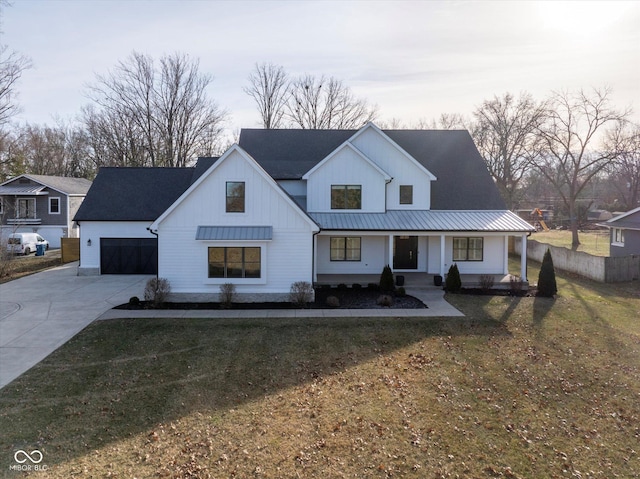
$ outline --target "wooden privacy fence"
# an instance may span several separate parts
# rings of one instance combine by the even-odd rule
[[[67,263],[80,260],[80,242],[79,238],[61,238],[61,259],[62,263]]]
[[[541,263],[546,249],[550,249],[555,269],[571,272],[596,281],[609,283],[635,280],[640,278],[640,255],[634,255],[622,257],[606,257],[594,256],[587,253],[575,251],[566,248],[553,246],[533,240],[527,240],[527,257]],[[518,237],[514,243],[514,249],[517,254],[521,254],[521,241]]]

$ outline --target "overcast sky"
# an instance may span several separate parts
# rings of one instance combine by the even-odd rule
[[[640,121],[640,2],[534,2],[338,1],[127,1],[13,0],[11,7],[2,7],[2,43],[31,58],[34,68],[25,72],[18,86],[22,110],[16,121],[53,124],[56,117],[70,121],[88,101],[85,86],[134,51],[157,57],[180,51],[200,60],[200,70],[215,76],[208,94],[230,113],[229,130],[261,125],[252,99],[241,90],[255,62],[270,62],[281,65],[291,74],[327,74],[342,80],[359,96],[378,106],[381,120],[398,119],[407,124],[436,118],[443,113],[469,114],[484,100],[503,93],[527,91],[540,99],[553,90],[611,86],[615,103],[619,108],[634,107],[634,120]]]

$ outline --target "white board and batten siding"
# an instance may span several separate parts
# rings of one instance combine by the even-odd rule
[[[239,294],[288,294],[292,283],[298,281],[312,282],[313,232],[318,229],[293,203],[253,160],[242,154],[237,148],[217,162],[211,171],[204,174],[199,183],[185,193],[168,213],[158,221],[159,275],[171,281],[172,293],[198,295],[218,294],[221,283],[234,283]],[[257,246],[261,248],[261,275],[260,279],[238,278],[208,278],[208,247],[250,247]],[[271,226],[273,231],[272,239],[249,241],[196,240],[197,226]],[[226,182],[245,182],[245,213],[226,213]]]
[[[82,221],[80,231],[80,257],[81,259],[78,271],[78,275],[88,275],[99,274],[101,262],[100,241],[101,238],[156,238],[147,229],[150,225],[150,221],[109,222],[107,221]],[[91,239],[91,245],[87,244]]]
[[[479,234],[475,232],[461,232],[459,233],[449,233],[445,238],[445,255],[444,268],[445,274],[453,263],[453,237],[483,237],[483,261],[456,261],[460,274],[508,274],[508,247],[503,234]],[[440,236],[429,236],[428,253],[428,268],[427,272],[431,274],[439,274],[440,262]]]
[[[309,174],[307,182],[307,211],[320,212],[326,212],[337,211],[331,209],[331,185],[361,185],[361,208],[357,210],[339,210],[343,212],[349,211],[366,212],[385,212],[385,201],[384,194],[386,181],[384,173],[374,166],[351,147],[341,148]]]
[[[391,210],[400,209],[407,209],[426,210],[430,209],[430,194],[431,181],[436,178],[427,171],[413,159],[396,146],[387,136],[374,127],[371,126],[360,131],[350,142],[380,168],[390,175],[393,179],[386,185],[387,202],[386,207]],[[400,185],[413,185],[413,204],[400,204]]]

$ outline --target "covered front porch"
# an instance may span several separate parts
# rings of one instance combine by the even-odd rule
[[[319,286],[323,285],[336,286],[344,284],[350,287],[354,284],[358,284],[364,287],[370,284],[378,284],[380,280],[380,274],[318,274],[315,285]],[[516,277],[510,274],[495,274],[491,275],[469,274],[461,274],[462,287],[467,288],[476,288],[481,287],[485,276],[493,278],[493,289],[508,289],[512,288],[512,281],[521,281],[521,289],[528,289],[528,281],[524,280],[520,277]],[[432,274],[423,272],[400,272],[393,274],[397,285],[399,275],[403,280],[401,285],[407,289],[412,288],[425,288],[442,289],[443,286],[436,286],[435,278],[436,274]],[[442,281],[444,285],[444,276],[442,276]]]

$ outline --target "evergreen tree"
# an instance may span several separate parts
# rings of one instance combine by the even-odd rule
[[[544,255],[538,279],[538,290],[537,295],[544,297],[553,297],[557,292],[557,287],[554,267],[552,257],[548,247]]]
[[[390,292],[394,291],[395,287],[393,275],[392,271],[389,265],[386,265],[383,269],[380,279],[379,285],[381,291],[386,292]]]
[[[460,274],[458,269],[457,264],[454,263],[449,269],[446,278],[445,285],[445,289],[449,292],[456,292],[460,290],[462,286]]]

